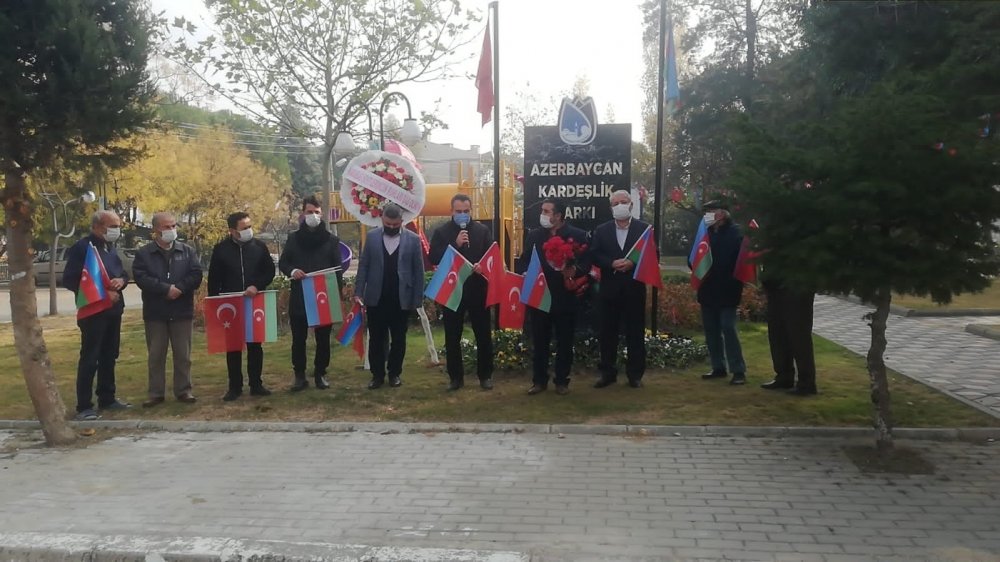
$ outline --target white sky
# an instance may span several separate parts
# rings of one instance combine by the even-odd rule
[[[633,139],[642,140],[641,110],[644,97],[640,85],[643,68],[642,43],[642,18],[638,0],[500,0],[500,105],[515,99],[518,93],[529,86],[538,100],[548,100],[570,90],[578,75],[589,78],[599,122],[605,120],[608,107],[613,109],[616,123],[632,123]],[[433,112],[436,99],[441,98],[437,114],[451,128],[431,133],[431,140],[440,143],[452,143],[459,147],[478,145],[486,152],[492,145],[492,123],[480,128],[480,115],[476,112],[477,94],[473,79],[453,78],[437,83],[404,85],[398,89],[411,100],[415,117],[421,110]],[[182,15],[204,28],[210,21],[202,0],[152,0],[153,11],[163,11],[169,19]],[[463,6],[481,11],[484,20],[476,33],[477,37],[457,56],[468,57],[461,65],[459,74],[475,75],[484,31],[488,0],[463,0]]]

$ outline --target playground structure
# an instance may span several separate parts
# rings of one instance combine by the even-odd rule
[[[473,219],[492,226],[494,218],[494,189],[492,185],[477,185],[477,174],[474,166],[464,166],[460,160],[457,165],[459,182],[429,184],[425,184],[425,204],[420,215],[416,220],[424,230],[426,217],[451,217],[450,199],[457,193],[468,195],[472,202]],[[513,266],[514,260],[520,253],[523,239],[523,214],[514,194],[520,188],[514,177],[514,167],[506,162],[501,162],[500,189],[500,210],[501,234],[499,242],[501,251],[509,268]],[[359,223],[343,206],[339,191],[335,191],[331,200],[331,215],[333,224]],[[364,243],[367,228],[360,224],[360,242]]]

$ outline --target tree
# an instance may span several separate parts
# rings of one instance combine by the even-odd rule
[[[26,176],[62,157],[75,160],[121,160],[136,156],[136,150],[116,143],[150,122],[153,90],[146,73],[150,37],[154,29],[150,18],[140,3],[103,0],[39,0],[30,2],[5,2],[0,5],[0,75],[5,78],[0,94],[0,163],[6,181],[0,199],[5,210],[5,225],[9,239],[9,262],[12,273],[11,302],[15,344],[28,390],[48,445],[64,445],[75,441],[75,434],[65,421],[65,407],[57,391],[54,375],[37,314],[29,242],[37,207],[26,186]]]
[[[1000,60],[993,46],[1000,37],[1000,5],[923,2],[879,6],[875,4],[823,2],[806,15],[806,45],[797,56],[812,80],[829,87],[812,89],[808,111],[798,110],[796,119],[782,124],[748,119],[743,128],[738,163],[731,182],[762,219],[756,242],[771,250],[762,257],[765,269],[791,286],[838,294],[853,293],[876,306],[870,315],[871,343],[867,359],[878,451],[892,451],[892,412],[884,359],[886,325],[892,293],[931,296],[936,302],[947,302],[956,294],[982,290],[999,271],[993,238],[1000,213],[1000,174],[997,145],[981,133],[981,117],[1000,110],[1000,79],[995,72]],[[791,82],[775,97],[790,96],[795,85]]]
[[[219,33],[190,46],[183,38],[177,41],[171,55],[196,72],[218,93],[247,113],[272,126],[293,126],[284,120],[289,106],[299,111],[308,128],[296,134],[323,141],[323,187],[330,185],[330,155],[338,131],[351,129],[365,111],[364,107],[397,85],[419,81],[429,81],[447,75],[456,49],[473,38],[466,33],[475,16],[461,9],[459,0],[388,0],[380,2],[365,0],[317,0],[305,3],[299,0],[206,0],[213,12]],[[196,26],[180,17],[173,22],[174,27],[193,33]]]

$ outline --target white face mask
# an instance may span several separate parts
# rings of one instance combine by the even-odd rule
[[[177,238],[177,231],[175,227],[174,229],[170,229],[160,232],[160,238],[164,243],[170,244],[174,242]]]
[[[551,228],[553,225],[552,221],[551,216],[543,214],[540,217],[540,225],[544,228]]]
[[[715,212],[706,212],[704,216],[704,221],[707,226],[711,226],[716,222]]]
[[[120,238],[121,234],[120,228],[108,228],[104,237],[106,241],[112,243],[116,241]]]
[[[253,239],[253,232],[252,228],[248,228],[239,232],[239,237],[241,242],[248,242]]]
[[[631,216],[631,203],[620,203],[612,207],[612,214],[614,219],[619,220],[625,220]]]
[[[322,221],[322,218],[320,214],[310,213],[305,215],[305,224],[310,227],[313,228],[317,227]]]

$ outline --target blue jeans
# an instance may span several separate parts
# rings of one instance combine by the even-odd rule
[[[746,368],[737,332],[736,325],[737,312],[736,307],[721,307],[706,305],[701,305],[705,336],[713,372],[726,372],[728,362],[729,372],[745,374]]]

